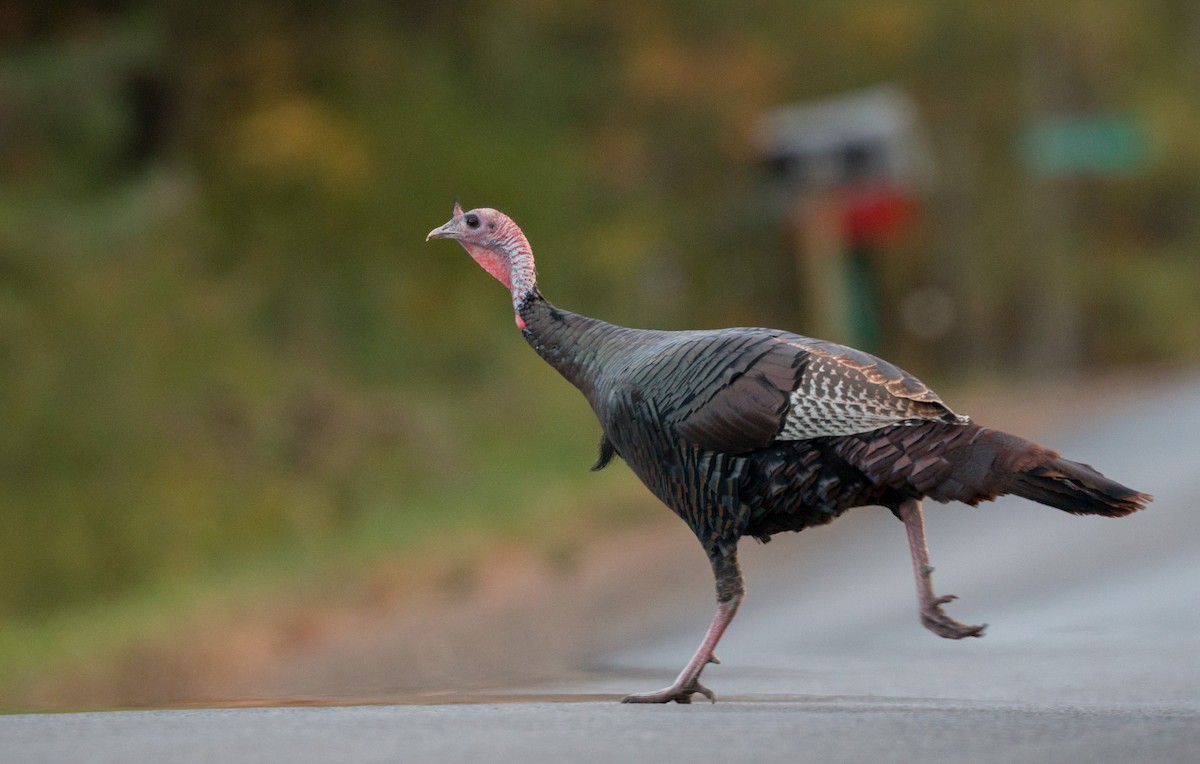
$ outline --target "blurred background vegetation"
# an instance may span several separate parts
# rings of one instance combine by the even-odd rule
[[[466,206],[499,206],[519,220],[538,252],[544,292],[562,306],[622,323],[666,328],[769,324],[806,332],[805,297],[754,135],[760,115],[775,107],[887,82],[902,86],[916,101],[936,168],[916,226],[887,245],[880,260],[881,352],[933,382],[1038,372],[1032,293],[1056,289],[1075,310],[1077,353],[1066,373],[1200,360],[1200,5],[1190,0],[1058,0],[1009,6],[934,0],[760,0],[756,2],[521,0],[291,2],[2,1],[0,11],[0,624],[8,656],[34,655],[38,624],[107,606],[163,581],[188,581],[268,558],[318,572],[330,558],[407,554],[428,540],[475,532],[517,534],[569,522],[593,454],[595,426],[583,401],[522,345],[501,289],[456,248],[422,241],[460,196]],[[1017,136],[1033,117],[1081,112],[1133,114],[1150,139],[1150,162],[1121,177],[1060,180],[1032,178],[1017,159]],[[952,298],[956,319],[949,334],[931,339],[907,331],[897,317],[906,297],[931,286]]]

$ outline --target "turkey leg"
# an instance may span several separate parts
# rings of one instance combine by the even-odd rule
[[[921,500],[911,499],[902,503],[894,512],[905,525],[915,574],[920,620],[925,627],[939,636],[950,639],[961,639],[969,636],[980,637],[987,625],[965,625],[951,618],[942,610],[941,605],[956,599],[956,595],[935,596],[932,586],[932,573],[934,569],[930,564],[925,534]]]
[[[667,703],[672,701],[682,704],[691,703],[691,696],[697,692],[715,703],[715,694],[699,682],[700,674],[709,663],[720,663],[714,654],[715,647],[736,613],[745,591],[735,549],[726,556],[715,550],[710,556],[716,581],[718,606],[717,611],[699,647],[672,685],[654,692],[634,694],[624,697],[621,703]]]

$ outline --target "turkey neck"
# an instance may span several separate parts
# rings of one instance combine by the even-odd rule
[[[631,339],[637,330],[616,326],[603,321],[559,309],[544,298],[535,285],[516,305],[516,315],[525,323],[521,333],[534,350],[566,379],[578,388],[595,407],[595,376],[598,362],[612,349]]]

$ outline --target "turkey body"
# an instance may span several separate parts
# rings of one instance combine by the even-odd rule
[[[749,535],[766,542],[773,534],[824,524],[855,506],[876,505],[889,509],[904,523],[912,560],[921,623],[936,634],[951,639],[981,636],[985,627],[957,623],[940,608],[954,597],[934,595],[920,499],[975,504],[1013,493],[1074,514],[1119,517],[1143,508],[1151,498],[1109,479],[1093,469],[1019,437],[983,427],[952,411],[918,379],[885,361],[852,348],[775,329],[751,328],[672,332],[625,328],[559,309],[545,299],[538,288],[532,252],[523,233],[509,217],[488,207],[465,212],[456,204],[452,219],[426,237],[456,239],[485,270],[511,290],[516,325],[537,353],[584,394],[601,424],[598,470],[618,455],[653,493],[687,523],[707,553],[716,582],[717,612],[701,644],[672,685],[658,691],[627,696],[626,703],[690,702],[692,694],[715,695],[698,681],[707,664],[717,662],[713,650],[741,604],[745,589],[736,555],[739,538]]]
[[[710,556],[730,553],[745,534],[765,541],[771,534],[825,524],[852,507],[876,505],[896,510],[903,501],[925,497],[976,504],[1005,492],[1035,490],[1040,476],[1054,505],[1072,512],[1117,515],[1134,511],[1138,494],[1029,441],[979,426],[952,411],[918,379],[887,362],[857,350],[779,330],[755,328],[668,332],[623,328],[557,309],[536,293],[517,310],[527,324],[523,334],[536,351],[584,393],[602,426],[600,467],[619,454],[644,484],[687,523]],[[1076,488],[1089,480],[1117,495],[1105,498]],[[1028,469],[1053,472],[1049,465],[1079,473],[1074,475],[1025,475]],[[1050,489],[1056,479],[1062,484],[1058,496]]]

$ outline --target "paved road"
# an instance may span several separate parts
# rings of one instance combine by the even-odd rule
[[[665,685],[692,650],[710,616],[707,585],[681,595],[695,598],[696,618],[659,638],[599,659],[585,678],[558,686],[523,689],[462,704],[122,712],[0,717],[0,762],[402,761],[730,761],[1117,762],[1197,762],[1200,758],[1200,513],[1194,498],[1200,491],[1200,383],[1193,381],[1134,405],[1112,419],[1088,424],[1048,443],[1158,497],[1149,511],[1126,519],[1076,518],[1014,499],[976,510],[931,505],[927,514],[937,590],[963,596],[947,608],[959,620],[992,623],[984,639],[952,642],[935,638],[918,625],[901,525],[884,512],[860,510],[832,525],[743,552],[750,595],[719,651],[724,664],[710,667],[704,679],[720,695],[718,705],[631,707],[612,703],[617,694]]]

